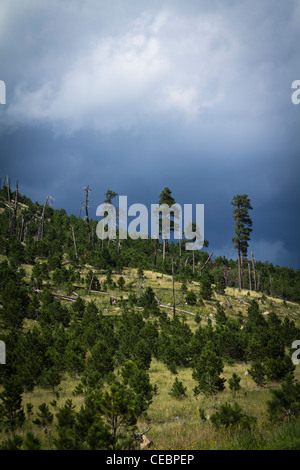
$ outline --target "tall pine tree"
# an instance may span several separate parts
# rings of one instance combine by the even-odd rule
[[[233,217],[235,221],[234,228],[235,232],[235,236],[232,240],[234,244],[234,246],[238,251],[238,266],[239,286],[241,290],[243,287],[243,257],[247,257],[248,245],[250,238],[250,234],[252,231],[252,221],[249,215],[249,210],[252,210],[251,202],[247,194],[242,195],[238,195],[234,196],[231,203],[234,207],[233,213]]]

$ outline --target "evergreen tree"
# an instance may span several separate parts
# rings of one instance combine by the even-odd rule
[[[215,279],[215,291],[219,294],[225,294],[225,290],[226,286],[224,275],[222,271],[218,271],[218,272]]]
[[[243,267],[242,265],[243,261],[243,257],[247,257],[248,245],[250,238],[250,234],[252,231],[252,221],[249,216],[249,210],[252,210],[251,202],[247,194],[242,195],[238,195],[234,196],[231,203],[234,207],[233,213],[233,217],[235,221],[234,227],[235,231],[235,236],[232,240],[234,244],[234,246],[238,251],[238,263],[239,285],[241,290],[243,286]]]
[[[117,282],[118,286],[121,290],[123,290],[125,285],[125,280],[123,276],[120,276]]]
[[[12,329],[19,329],[22,327],[24,318],[26,317],[28,308],[30,301],[26,288],[19,282],[17,278],[13,279],[15,280],[11,279],[4,283],[3,288],[1,293],[2,303],[2,308],[0,312],[6,327]]]
[[[134,404],[134,394],[127,389],[124,385],[116,383],[111,385],[109,390],[101,392],[100,396],[96,398],[95,406],[98,413],[107,423],[110,426],[113,436],[117,437],[121,437],[124,432],[126,433],[130,427],[134,426],[137,421],[137,417]]]
[[[187,304],[192,306],[197,304],[197,297],[194,291],[192,290],[188,292],[187,291],[186,297],[185,299]]]
[[[213,292],[212,289],[212,284],[213,280],[210,274],[204,271],[200,278],[200,295],[203,299],[208,300],[210,300],[212,297]]]
[[[198,358],[194,359],[192,376],[198,383],[194,390],[195,396],[201,392],[208,396],[211,396],[215,394],[224,390],[225,379],[219,376],[223,371],[223,367],[224,367],[222,358],[218,355],[212,342],[208,341],[204,347],[201,354]]]
[[[186,397],[186,393],[187,389],[186,386],[185,388],[182,382],[177,379],[179,378],[176,377],[171,389],[170,394],[172,396],[178,399],[182,399],[182,398]]]
[[[228,380],[229,387],[232,392],[235,397],[236,393],[241,389],[240,383],[241,379],[235,372],[231,375],[233,376]]]
[[[285,381],[282,385],[280,389],[272,389],[270,390],[272,397],[271,399],[267,401],[267,410],[269,417],[271,421],[279,420],[283,420],[287,419],[289,423],[292,417],[298,417],[300,413],[300,382],[294,382],[292,375],[288,375]]]
[[[226,317],[225,311],[220,302],[217,302],[217,312],[215,316],[216,321],[217,325],[221,326],[226,324],[227,320],[227,315]]]
[[[173,206],[175,204],[175,200],[172,195],[171,196],[172,192],[168,187],[165,187],[159,196],[159,204],[160,206],[165,205],[169,207]],[[163,261],[165,261],[166,253],[166,237],[165,239],[166,234],[163,233],[162,222],[161,223],[162,219],[166,217],[166,215],[163,211],[162,217],[160,219],[160,232],[162,233],[163,243]],[[170,232],[173,228],[174,231],[174,221],[170,219]],[[157,247],[157,242],[156,244],[156,249]],[[156,259],[155,261],[154,265],[155,263],[156,265]]]
[[[259,361],[255,361],[249,370],[249,374],[253,379],[257,385],[263,387],[266,383],[266,369],[263,363]]]
[[[25,414],[22,405],[22,398],[23,388],[19,380],[16,376],[11,376],[6,378],[3,384],[3,390],[0,394],[0,420],[6,425],[13,431],[18,427],[22,426],[25,420]]]
[[[219,407],[218,411],[212,414],[211,421],[216,428],[220,428],[222,425],[226,428],[239,427],[243,429],[250,430],[256,422],[256,418],[251,416],[244,413],[240,405],[236,402],[232,405],[226,402]]]
[[[97,372],[102,379],[110,372],[114,371],[114,365],[113,352],[112,348],[108,346],[106,342],[101,339],[99,339],[91,350],[91,354],[88,360],[88,368],[87,372]]]

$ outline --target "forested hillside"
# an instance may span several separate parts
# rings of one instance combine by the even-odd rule
[[[57,269],[58,275],[66,261],[74,269],[79,266],[89,265],[96,269],[105,270],[109,267],[121,272],[124,267],[132,267],[144,269],[154,269],[160,273],[172,274],[172,256],[174,260],[174,272],[178,280],[199,281],[202,273],[208,274],[211,283],[232,287],[239,287],[237,261],[223,257],[209,257],[214,251],[207,240],[202,250],[193,252],[185,250],[185,239],[180,243],[165,243],[166,254],[163,260],[163,248],[159,248],[159,254],[155,256],[156,247],[154,239],[133,240],[129,237],[124,240],[99,240],[95,232],[98,221],[69,215],[62,209],[53,209],[50,198],[46,197],[45,204],[34,203],[25,196],[18,194],[16,204],[15,199],[16,191],[12,191],[6,186],[2,186],[0,193],[1,217],[1,254],[6,256],[13,264],[34,264],[37,258],[46,258],[50,269]],[[267,260],[255,262],[255,283],[253,268],[253,259],[243,259],[243,287],[286,300],[300,302],[300,269],[295,270],[288,267],[275,266]],[[67,283],[67,272],[62,277]]]
[[[156,246],[153,239],[100,240],[96,235],[97,220],[67,214],[64,209],[54,209],[48,197],[42,205],[3,185],[0,192],[0,340],[5,347],[5,364],[0,364],[0,449],[137,449],[140,443],[132,434],[146,431],[155,449],[268,448],[300,448],[300,399],[299,364],[293,360],[294,342],[300,340],[300,271],[244,258],[242,267],[243,289],[239,289],[239,267],[236,261],[220,257],[213,259],[213,249],[207,240],[202,251],[191,252],[184,249],[185,241]]]

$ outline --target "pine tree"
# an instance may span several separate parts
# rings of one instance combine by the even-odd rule
[[[202,299],[209,300],[212,298],[213,291],[212,290],[212,280],[213,282],[211,275],[208,273],[204,272],[201,277],[200,280],[200,294],[202,298]]]
[[[204,347],[200,356],[194,360],[192,378],[198,382],[198,384],[194,390],[195,396],[201,392],[208,396],[212,396],[217,393],[223,391],[225,387],[224,384],[226,380],[219,375],[223,372],[224,367],[222,358],[218,355],[215,349],[213,341],[208,341]]]
[[[18,378],[14,376],[9,376],[11,377],[6,378],[3,385],[3,390],[0,394],[0,419],[3,423],[8,425],[11,430],[13,431],[24,423],[25,419],[25,414],[22,405],[22,398],[23,388]]]
[[[172,192],[168,187],[165,187],[159,196],[159,205],[166,205],[170,207],[175,204],[175,200],[172,195],[171,196]],[[166,240],[163,235],[163,261],[165,260],[166,252]],[[156,239],[155,244],[154,265],[156,265],[156,257],[157,249],[158,239]],[[174,221],[170,221],[170,229],[174,228]],[[162,218],[160,218],[160,225],[159,223],[160,229],[160,233],[162,230],[162,221],[161,223]]]
[[[290,422],[291,418],[299,416],[300,412],[300,382],[294,382],[292,375],[289,375],[285,381],[282,385],[280,389],[271,389],[270,391],[272,396],[271,400],[267,401],[267,410],[270,420],[274,421],[282,419]]]
[[[186,393],[187,389],[186,386],[185,388],[182,382],[177,379],[179,378],[176,377],[171,389],[170,394],[172,396],[178,399],[182,399],[182,398],[186,397]]]
[[[241,379],[235,372],[231,375],[233,376],[228,380],[229,387],[232,392],[235,397],[236,393],[237,392],[241,389],[240,383]]]
[[[234,207],[233,213],[233,217],[235,221],[234,227],[235,231],[235,236],[232,240],[234,244],[234,246],[238,251],[238,264],[239,286],[241,290],[243,287],[243,275],[242,277],[243,269],[243,257],[247,257],[248,246],[248,242],[250,239],[250,234],[252,231],[252,221],[249,216],[249,210],[252,210],[251,202],[247,194],[242,195],[238,195],[234,196],[231,203]]]

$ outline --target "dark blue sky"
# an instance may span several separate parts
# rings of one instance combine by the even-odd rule
[[[0,105],[0,136],[1,176],[10,175],[13,186],[19,180],[21,193],[42,203],[48,194],[55,198],[54,205],[78,216],[84,185],[92,188],[90,214],[94,219],[97,206],[102,203],[107,188],[128,196],[128,203],[155,204],[162,189],[168,185],[177,203],[205,204],[205,237],[216,255],[236,257],[232,247],[233,225],[231,200],[235,194],[248,194],[252,203],[253,230],[250,247],[257,259],[295,268],[300,268],[299,236],[300,182],[300,106],[292,103],[292,82],[300,78],[300,3],[295,1],[275,2],[271,0],[207,1],[101,0],[41,2],[37,0],[2,0],[0,7],[0,79],[6,83],[6,105]]]

